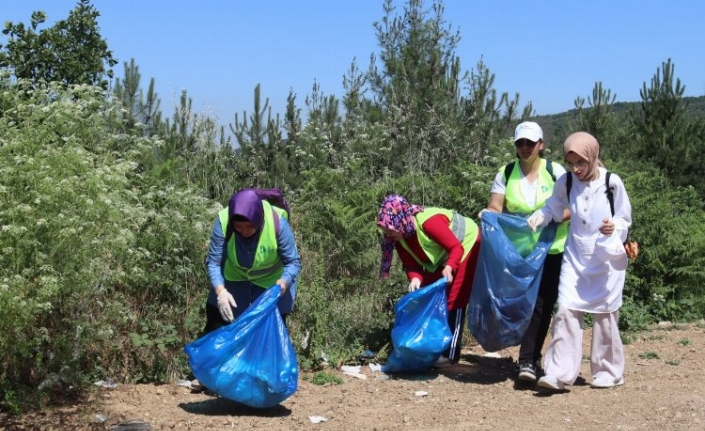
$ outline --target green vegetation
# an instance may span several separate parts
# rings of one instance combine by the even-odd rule
[[[647,351],[639,354],[639,357],[643,359],[659,359],[660,357],[658,353],[656,352],[651,351]]]
[[[163,382],[189,375],[183,345],[197,338],[205,321],[204,301],[209,284],[203,263],[212,222],[233,191],[243,187],[281,187],[292,206],[292,223],[304,264],[296,310],[287,321],[302,367],[316,371],[325,363],[336,365],[352,359],[366,349],[388,354],[394,302],[405,293],[404,277],[397,261],[389,280],[378,280],[379,236],[374,223],[378,203],[388,192],[400,192],[416,203],[453,208],[471,217],[486,205],[492,178],[502,164],[514,158],[509,132],[520,121],[532,117],[532,107],[493,90],[494,76],[482,62],[465,72],[454,52],[459,36],[443,21],[443,4],[409,0],[400,11],[388,0],[377,34],[382,52],[368,72],[351,65],[342,99],[326,95],[317,86],[305,100],[309,116],[302,120],[295,95],[290,94],[283,122],[272,115],[255,87],[252,113],[236,116],[228,134],[211,119],[194,113],[186,91],[172,115],[162,113],[153,78],[144,91],[136,61],[124,62],[125,74],[107,91],[113,60],[97,29],[95,8],[81,0],[68,20],[40,32],[43,14],[33,15],[31,29],[9,22],[4,29],[9,41],[0,48],[0,309],[0,404],[17,415],[30,406],[80,397],[99,379],[121,382]],[[560,159],[560,137],[578,129],[589,130],[603,143],[606,164],[623,178],[632,198],[634,224],[630,235],[641,243],[642,255],[630,265],[620,323],[625,330],[638,330],[660,320],[683,322],[705,318],[705,220],[702,208],[705,125],[700,98],[689,105],[669,59],[642,88],[642,102],[622,105],[598,82],[591,97],[576,99],[576,109],[553,121],[535,117],[554,138],[553,158]],[[70,51],[56,50],[69,69],[52,76],[37,63],[28,74],[19,60],[67,44],[89,50],[95,61],[71,62]],[[69,23],[80,15],[83,32]]]
[[[315,373],[311,379],[311,382],[316,385],[322,385],[331,384],[340,385],[344,383],[342,378],[334,374],[324,371],[320,371]]]
[[[679,340],[677,344],[681,346],[687,346],[691,344],[691,341],[688,339],[687,338]]]

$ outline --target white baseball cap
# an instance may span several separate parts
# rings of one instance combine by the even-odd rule
[[[515,130],[514,140],[515,142],[521,139],[527,139],[533,142],[537,142],[543,139],[543,133],[541,127],[535,122],[528,121],[519,124]]]

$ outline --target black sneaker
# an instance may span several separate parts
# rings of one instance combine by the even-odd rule
[[[518,379],[522,381],[529,382],[535,382],[537,377],[536,368],[534,364],[530,362],[521,362],[519,365],[519,370]]]

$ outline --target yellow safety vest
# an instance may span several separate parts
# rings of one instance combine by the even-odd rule
[[[522,197],[520,181],[521,177],[521,170],[519,161],[514,163],[514,167],[509,177],[505,179],[506,188],[505,197],[505,212],[516,215],[525,216],[532,214],[534,211],[544,206],[546,201],[552,194],[553,187],[555,182],[546,168],[547,159],[541,159],[541,167],[539,170],[537,181],[537,194],[535,204],[530,207]],[[567,222],[561,222],[558,227],[555,239],[549,251],[549,254],[557,254],[563,252],[568,230],[568,226]],[[531,250],[538,240],[540,233],[539,231],[530,237],[525,235],[521,238],[510,238],[520,252],[519,248]]]
[[[280,216],[287,219],[286,211],[270,204],[266,201],[262,201],[264,217],[264,222],[251,268],[244,268],[239,263],[236,251],[236,235],[232,235],[225,245],[227,251],[224,268],[224,279],[231,281],[249,281],[261,287],[266,288],[272,287],[282,275],[284,266],[278,255],[277,233],[272,209]],[[226,235],[229,218],[229,210],[226,206],[219,214],[223,234]]]
[[[463,216],[453,211],[441,208],[427,207],[423,211],[418,213],[414,216],[416,227],[416,231],[420,246],[430,261],[423,261],[415,255],[404,239],[400,240],[401,244],[417,262],[428,272],[435,272],[441,264],[445,264],[447,257],[447,251],[440,245],[431,239],[424,231],[422,226],[425,221],[434,216],[440,214],[445,215],[449,220],[449,227],[456,237],[462,244],[464,251],[461,260],[465,259],[476,241],[479,230],[477,225],[473,220]]]

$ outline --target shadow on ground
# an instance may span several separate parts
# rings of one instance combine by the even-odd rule
[[[435,370],[439,373],[450,379],[462,382],[489,385],[494,384],[515,378],[515,368],[516,366],[511,357],[491,357],[472,354],[461,354],[461,360],[457,363],[444,366]]]
[[[254,408],[224,398],[214,397],[214,398],[196,402],[180,403],[179,407],[188,413],[218,416],[224,415],[268,417],[283,417],[291,415],[291,410],[281,405],[279,405],[269,408]]]

